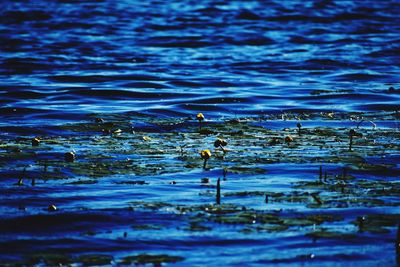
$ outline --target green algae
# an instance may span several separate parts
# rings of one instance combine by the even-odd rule
[[[351,165],[349,166],[351,170],[355,171],[359,171],[366,172],[372,174],[390,175],[392,176],[397,175],[400,173],[399,171],[394,169],[395,165],[394,164],[390,165],[386,164],[370,164],[362,162],[362,163],[355,165]]]
[[[36,156],[36,153],[34,152],[26,151],[6,151],[8,152],[4,152],[0,153],[0,159],[6,161],[15,161],[20,160],[18,161],[27,160],[34,160]]]
[[[234,166],[228,168],[228,171],[235,174],[244,174],[248,175],[257,174],[263,174],[267,172],[266,170],[255,166]]]
[[[349,233],[336,231],[331,231],[324,229],[319,229],[319,230],[307,233],[306,236],[315,239],[325,238],[332,239],[349,240],[353,239],[357,237],[357,235],[353,233]]]
[[[252,210],[248,210],[246,211],[242,211],[234,214],[216,215],[207,218],[207,219],[217,223],[228,224],[251,225],[255,224],[268,225],[265,227],[269,227],[272,225],[276,225],[277,229],[287,228],[292,227],[303,227],[308,226],[317,225],[328,222],[340,221],[344,219],[340,216],[327,214],[319,214],[300,216],[292,217],[289,215],[285,215],[277,213],[266,213],[258,211]]]
[[[287,225],[275,224],[262,224],[264,225],[251,226],[247,226],[240,230],[240,232],[246,234],[263,233],[265,232],[270,233],[283,232],[289,229],[289,226]]]
[[[194,232],[202,232],[211,231],[212,229],[211,227],[205,226],[200,224],[200,223],[191,221],[189,227],[184,228],[184,230]]]
[[[86,254],[88,255],[83,255],[79,256],[78,261],[79,262],[83,264],[85,266],[99,266],[110,265],[113,260],[113,257],[108,255],[98,254]]]
[[[370,153],[377,154],[382,144],[373,142],[381,133],[396,136],[393,131],[376,129],[358,143],[352,153],[346,151],[348,138],[345,129],[339,129],[331,127],[319,127],[312,129],[304,129],[303,135],[295,137],[295,145],[288,146],[280,142],[274,146],[268,145],[268,140],[275,138],[283,139],[289,129],[273,131],[258,125],[256,119],[249,119],[210,123],[203,131],[209,130],[206,135],[199,134],[197,125],[195,126],[182,119],[159,119],[145,116],[137,119],[156,125],[160,128],[177,124],[176,132],[155,133],[149,132],[141,132],[140,127],[133,133],[131,122],[134,116],[113,114],[105,116],[104,122],[89,122],[64,125],[61,129],[82,133],[78,136],[43,138],[46,148],[40,146],[33,149],[19,144],[16,140],[10,140],[1,146],[7,152],[1,152],[0,156],[10,161],[34,159],[46,149],[55,149],[70,148],[78,146],[87,148],[77,154],[77,162],[68,166],[74,176],[84,176],[99,178],[119,174],[132,174],[141,176],[162,174],[182,171],[186,169],[201,168],[202,163],[195,150],[200,151],[198,144],[213,135],[223,138],[229,136],[228,152],[226,157],[216,154],[209,161],[208,168],[212,169],[220,166],[225,162],[230,162],[230,172],[245,175],[262,174],[267,171],[258,165],[263,164],[283,163],[324,162],[348,164],[350,169],[377,173],[382,172],[390,174],[393,170],[392,166],[380,165],[366,165],[364,155]],[[105,129],[112,130],[111,135],[97,135],[93,136],[94,132],[98,132]],[[285,119],[290,118],[297,119],[301,115],[285,114]],[[164,164],[150,164],[153,159],[161,159]],[[321,153],[321,148],[326,155],[322,157],[316,155]],[[318,118],[317,114],[309,114],[306,116]],[[212,141],[207,141],[209,148],[213,146]],[[124,161],[121,156],[133,159]],[[60,165],[62,161],[61,157],[56,165]],[[395,151],[398,147],[388,148]],[[275,117],[268,115],[268,120]],[[328,113],[320,116],[326,117]],[[118,135],[112,134],[118,131]]]
[[[24,260],[18,264],[15,265],[20,265],[35,266],[41,264],[41,263],[47,266],[52,266],[71,265],[74,261],[74,259],[70,256],[65,254],[53,253],[45,253],[37,252],[39,253],[35,253],[27,255],[26,255]]]
[[[181,205],[174,206],[163,203],[138,203],[138,207],[146,209],[162,211],[165,206],[169,207],[169,212],[177,211],[182,216],[184,220],[189,220],[189,226],[182,229],[189,231],[211,231],[213,227],[203,224],[214,223],[228,225],[235,225],[245,227],[239,231],[247,232],[256,231],[262,232],[263,231],[269,232],[278,231],[292,227],[302,227],[342,221],[344,217],[334,214],[322,214],[298,215],[294,216],[289,214],[273,213],[244,208],[244,207],[230,204],[214,205],[189,205],[185,206]],[[257,229],[258,226],[262,228]]]
[[[84,176],[94,178],[98,178],[116,175],[132,174],[140,176],[145,176],[159,174],[161,168],[157,165],[152,166],[148,164],[148,165],[135,163],[130,160],[119,160],[111,159],[113,160],[101,161],[79,162],[75,162],[64,166],[67,168],[77,176]]]
[[[163,229],[163,226],[162,225],[154,224],[141,224],[139,225],[134,225],[133,224],[132,229],[141,231],[148,230],[159,230]]]
[[[282,193],[273,192],[265,191],[238,191],[234,192],[230,192],[224,193],[224,196],[227,197],[245,197],[264,196],[268,196],[274,198],[274,199],[277,198],[284,196],[284,194]]]
[[[184,258],[179,256],[172,256],[164,254],[140,254],[135,256],[130,256],[124,257],[120,262],[119,260],[119,264],[124,265],[133,265],[131,264],[140,265],[152,264],[155,266],[160,266],[164,263],[176,263],[184,260]]]
[[[210,220],[211,220],[217,223],[230,224],[252,224],[256,223],[256,215],[251,213],[237,213],[239,214],[227,215],[219,215],[211,217]]]
[[[70,182],[65,184],[72,185],[84,185],[95,184],[99,182],[96,180],[77,180],[79,181]]]
[[[313,221],[314,223],[319,225],[320,224],[327,222],[334,222],[341,221],[344,219],[343,216],[335,214],[312,214],[314,215],[310,215],[306,216],[307,219]]]
[[[399,196],[400,190],[400,184],[397,182],[379,181],[370,181],[354,179],[354,177],[347,177],[344,181],[342,177],[337,176],[335,179],[329,179],[325,182],[319,181],[302,181],[298,182],[293,186],[296,188],[306,190],[317,190],[324,193],[320,205],[315,205],[315,203],[308,203],[306,207],[313,208],[343,208],[359,206],[369,207],[384,206],[391,206],[398,205],[399,201],[388,200],[387,197],[392,196]]]
[[[315,222],[306,218],[286,218],[285,220],[284,218],[283,224],[289,226],[294,226],[298,227],[311,226],[315,224]]]
[[[364,232],[368,232],[376,234],[383,234],[391,232],[388,228],[397,226],[400,221],[400,214],[369,214],[369,215],[362,217],[358,217],[354,222],[353,220],[353,224],[359,227],[359,231]]]
[[[259,191],[241,191],[237,192],[228,192],[223,195],[226,197],[248,197],[263,196],[267,199],[265,200],[268,204],[269,202],[288,203],[309,203],[314,198],[311,196],[315,195],[308,192],[293,191],[286,193],[279,192]],[[318,187],[319,189],[322,187]],[[301,186],[298,187],[301,188]]]

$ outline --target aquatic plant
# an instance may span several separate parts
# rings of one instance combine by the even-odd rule
[[[220,179],[219,177],[217,181],[216,192],[216,204],[220,205],[221,203],[221,190],[220,183]]]
[[[353,139],[353,137],[357,134],[355,130],[354,129],[350,129],[349,132],[349,151],[352,151]]]
[[[99,124],[102,123],[104,123],[104,119],[100,118],[95,118],[95,122]]]
[[[285,140],[285,143],[289,144],[294,141],[293,137],[289,135],[287,136],[286,136],[284,140]]]
[[[10,171],[3,171],[3,175],[17,178],[32,179],[32,185],[43,179],[34,189],[27,186],[11,188],[16,192],[26,191],[30,195],[36,194],[51,185],[64,185],[70,190],[89,190],[109,186],[128,191],[134,196],[163,186],[177,192],[188,187],[196,203],[178,201],[170,202],[171,198],[164,198],[159,202],[146,199],[140,203],[128,202],[128,207],[97,210],[94,204],[64,211],[79,224],[81,212],[93,216],[93,227],[85,228],[77,233],[80,238],[88,239],[88,245],[95,236],[108,236],[132,243],[139,231],[145,235],[154,231],[163,236],[172,228],[177,232],[196,235],[205,232],[212,234],[218,231],[225,235],[233,227],[237,235],[271,234],[276,235],[298,232],[301,237],[341,239],[353,236],[357,238],[364,234],[379,235],[393,232],[393,224],[369,216],[366,208],[364,222],[358,222],[355,215],[345,212],[340,224],[346,226],[350,221],[354,226],[338,231],[338,225],[330,223],[341,213],[339,209],[382,207],[390,211],[398,205],[399,183],[389,180],[371,181],[363,174],[371,174],[379,178],[383,176],[397,177],[399,173],[396,164],[373,161],[379,156],[399,153],[398,131],[384,127],[368,132],[362,146],[357,147],[360,153],[339,153],[348,149],[348,144],[340,142],[344,136],[342,128],[333,126],[301,129],[302,136],[295,145],[284,138],[290,133],[298,131],[289,128],[267,129],[263,120],[245,119],[212,123],[212,132],[203,127],[202,132],[210,136],[199,134],[197,122],[193,125],[191,119],[146,119],[144,129],[137,128],[134,136],[123,122],[133,120],[128,117],[107,115],[107,124],[97,125],[93,119],[87,124],[68,125],[68,130],[75,133],[71,136],[54,136],[45,138],[47,145],[38,150],[30,146],[31,137],[18,139],[0,140],[0,164],[8,163]],[[198,170],[193,169],[202,166],[198,154],[189,151],[196,151],[199,143],[213,142],[217,154],[226,149],[222,136],[229,136],[229,145],[235,146],[235,152],[226,161],[217,156],[215,163],[222,164],[217,171],[209,173],[218,177],[211,179],[198,177]],[[286,189],[275,187],[263,182],[264,174],[269,171],[274,175],[276,164],[289,164],[293,167],[303,166],[314,173],[315,178],[302,175],[295,179],[289,177],[290,182],[281,181]],[[51,213],[43,221],[54,219],[57,223],[47,223],[56,227],[64,221],[63,213],[40,202],[37,208]],[[59,156],[62,151],[73,151],[72,147],[79,147],[80,161],[75,160],[68,164]],[[36,211],[35,202],[26,202],[22,197],[15,207],[20,214],[25,210]],[[98,131],[106,125],[121,130],[119,135],[101,136]],[[109,216],[121,226],[120,230],[111,230],[102,220],[109,221]],[[205,162],[203,168],[208,168],[207,164],[213,150],[198,151]],[[122,264],[124,255],[112,253],[116,264]],[[223,193],[221,181],[226,180],[228,170],[232,183],[225,184]],[[74,264],[82,264],[79,255],[70,255]],[[194,187],[185,174],[189,170],[196,183]],[[19,173],[24,166],[29,166],[29,173]],[[291,154],[281,145],[286,143],[290,144]],[[221,193],[231,204],[222,204]],[[292,114],[286,114],[289,120],[295,119]],[[214,204],[203,205],[211,200]],[[261,184],[252,183],[253,179]],[[390,121],[396,115],[390,115]],[[31,220],[24,215],[24,220]],[[358,233],[356,227],[362,229]]]
[[[39,146],[40,142],[40,139],[36,138],[33,138],[31,141],[32,146]]]
[[[198,113],[196,116],[196,118],[199,122],[199,129],[203,128],[202,127],[202,120],[203,122],[205,118],[203,114],[202,113]]]
[[[226,140],[218,138],[218,140],[217,138],[214,142],[214,147],[217,148],[221,148],[221,149],[225,155],[226,151],[224,148],[224,146],[226,146],[228,144]]]
[[[165,263],[174,263],[179,262],[184,260],[184,258],[179,256],[172,256],[164,254],[141,254],[134,256],[130,256],[124,257],[122,261],[118,263],[125,265],[131,265],[133,264],[138,265],[142,265],[153,264],[153,266],[162,266],[164,262]]]
[[[211,151],[208,149],[204,149],[206,150],[202,150],[200,153],[201,157],[204,161],[203,168],[206,169],[206,165],[209,158],[210,160],[211,156]]]
[[[23,178],[19,178],[18,182],[14,185],[21,186],[23,185]]]
[[[322,165],[320,165],[319,170],[319,181],[322,182],[322,174],[323,176],[322,171]]]
[[[54,204],[50,204],[52,205],[49,205],[47,209],[49,212],[53,212],[58,210],[58,209]]]
[[[396,243],[395,242],[396,248],[396,261],[398,266],[400,266],[400,223],[399,223],[397,228]]]
[[[73,152],[66,152],[64,155],[65,161],[70,162],[74,162],[76,158],[76,154]]]
[[[18,180],[18,182],[13,185],[22,186],[23,184],[23,180],[26,176],[26,167],[24,167],[22,171],[21,176]]]
[[[87,255],[82,255],[80,256],[78,261],[84,265],[85,266],[99,266],[110,265],[113,259],[113,257],[108,255],[98,254],[85,254]]]
[[[201,180],[201,184],[209,184],[210,183],[210,179],[208,178],[202,178]]]
[[[298,135],[301,135],[301,131],[302,125],[301,123],[297,123],[298,133]]]
[[[229,168],[225,167],[223,169],[223,177],[225,180],[228,173],[228,169]]]

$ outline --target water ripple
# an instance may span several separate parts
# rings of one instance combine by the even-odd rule
[[[52,1],[43,0],[34,2],[6,1],[1,4],[0,48],[4,56],[0,61],[2,117],[31,112],[44,118],[46,113],[69,111],[70,115],[95,111],[134,111],[164,115],[188,115],[195,111],[205,110],[212,115],[232,116],[254,114],[277,110],[334,110],[347,111],[396,110],[396,98],[389,97],[385,91],[391,86],[399,88],[397,76],[399,55],[398,38],[400,20],[397,16],[400,6],[392,1],[378,4],[370,0],[360,2],[316,1],[312,3],[298,3],[270,1],[267,7],[263,1],[222,3],[212,0],[197,4],[173,1],[168,4],[157,1],[135,3],[135,8],[131,8],[131,2],[126,0],[114,5],[108,0],[98,1]],[[307,94],[314,90],[329,91],[333,88],[352,91],[357,94],[328,94],[317,97]],[[232,92],[225,96],[224,91]],[[8,111],[18,109],[17,113]]]

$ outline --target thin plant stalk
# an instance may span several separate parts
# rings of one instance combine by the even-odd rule
[[[220,179],[219,177],[217,181],[216,194],[216,204],[220,205],[221,201],[221,196],[220,189],[221,191],[220,184]]]

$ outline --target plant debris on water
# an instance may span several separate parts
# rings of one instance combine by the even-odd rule
[[[254,246],[260,248],[263,239],[278,240],[282,246],[291,246],[294,237],[308,251],[316,255],[327,255],[328,251],[317,242],[309,247],[310,239],[326,241],[343,256],[350,243],[353,253],[355,245],[364,249],[367,244],[392,248],[400,218],[400,184],[399,180],[400,132],[398,128],[379,126],[398,119],[396,113],[340,114],[335,113],[283,114],[259,117],[220,121],[205,120],[202,113],[193,118],[163,118],[125,114],[93,114],[84,122],[59,125],[59,135],[2,135],[0,142],[2,213],[0,228],[4,230],[0,246],[8,256],[7,265],[75,265],[96,266],[113,264],[126,265],[161,265],[181,262],[196,263],[191,253],[198,253],[196,245],[211,253],[213,247],[225,243],[254,242]],[[361,119],[373,121],[376,127],[357,127]],[[295,261],[304,254],[289,249],[288,253]],[[349,135],[348,121],[352,122],[357,134]],[[359,260],[371,260],[371,255],[361,253]],[[261,257],[256,262],[275,262]],[[331,91],[317,91],[312,94],[327,94]],[[269,127],[273,123],[279,123],[280,127]],[[228,246],[228,253],[233,253],[234,248]],[[190,235],[198,236],[197,244]],[[172,243],[180,248],[175,250]]]

